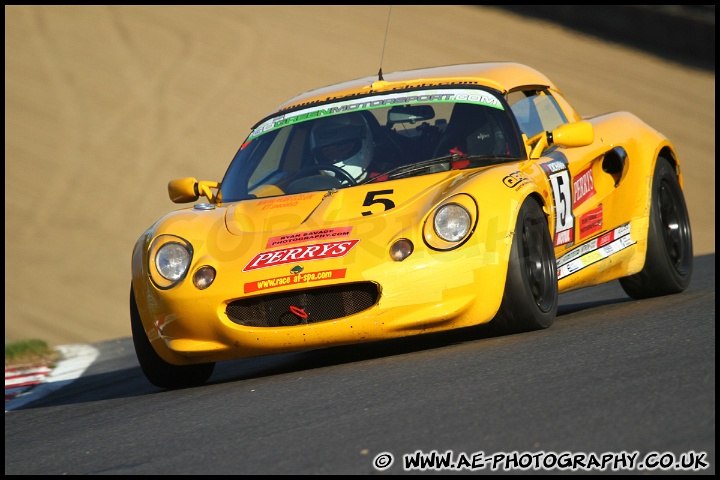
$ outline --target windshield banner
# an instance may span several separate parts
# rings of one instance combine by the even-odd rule
[[[284,126],[317,118],[355,111],[401,105],[437,103],[466,103],[477,104],[503,110],[503,104],[491,93],[483,90],[465,89],[435,89],[382,95],[360,98],[319,106],[312,107],[284,114],[270,119],[263,123],[253,130],[248,139],[253,139],[263,134]]]

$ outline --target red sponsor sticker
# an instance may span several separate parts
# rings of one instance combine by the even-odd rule
[[[314,272],[302,273],[294,275],[290,275],[261,280],[244,284],[244,293],[249,293],[257,291],[275,288],[287,285],[296,285],[319,281],[345,278],[346,273],[346,269],[337,269]]]
[[[335,239],[346,237],[349,237],[353,227],[338,227],[340,228],[321,229],[302,232],[272,237],[267,241],[266,248],[278,247],[290,244],[321,240],[330,238]]]
[[[584,238],[602,229],[603,212],[602,205],[601,205],[589,211],[580,217],[580,239]]]
[[[594,179],[592,173],[592,168],[588,168],[577,175],[573,181],[573,208],[577,208],[581,204],[594,195],[596,192],[594,188]]]
[[[601,247],[611,242],[615,239],[615,231],[612,231],[602,236],[598,239],[597,248]]]
[[[299,246],[270,251],[262,252],[258,254],[244,267],[243,271],[248,271],[291,263],[343,257],[360,241],[356,239],[354,240],[346,240]]]

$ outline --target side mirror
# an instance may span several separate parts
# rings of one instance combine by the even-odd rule
[[[573,123],[563,124],[549,134],[553,137],[549,141],[550,145],[554,144],[566,147],[577,147],[589,145],[594,141],[594,132],[592,124],[586,121],[582,121]]]
[[[211,189],[215,189],[219,188],[219,183],[210,181],[197,181],[195,178],[189,177],[171,180],[168,185],[168,193],[171,200],[175,203],[186,203],[198,200],[200,195],[206,196],[211,203],[218,197]]]
[[[534,136],[527,141],[527,145],[532,147],[530,158],[535,159],[539,158],[544,150],[551,145],[559,145],[568,148],[586,146],[592,144],[594,140],[594,130],[592,124],[587,121],[580,121],[578,122],[563,124],[554,130],[540,133]]]

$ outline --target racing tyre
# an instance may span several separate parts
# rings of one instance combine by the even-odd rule
[[[632,298],[641,299],[679,293],[685,290],[690,283],[693,265],[693,252],[691,231],[689,217],[683,193],[674,169],[666,158],[659,157],[655,169],[652,187],[647,252],[643,269],[638,273],[619,280],[624,291]]]
[[[131,326],[133,341],[137,357],[144,374],[151,383],[158,387],[168,389],[177,389],[201,385],[208,380],[214,369],[215,363],[206,363],[194,365],[178,366],[167,363],[155,352],[144,330],[132,287],[130,293],[130,304]]]
[[[501,306],[493,322],[503,333],[517,333],[547,328],[552,325],[557,314],[558,302],[558,289],[556,263],[553,244],[544,212],[538,202],[531,198],[526,198],[519,212],[511,248],[506,282]]]

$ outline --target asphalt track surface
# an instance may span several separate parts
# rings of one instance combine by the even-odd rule
[[[402,473],[402,455],[417,452],[553,452],[702,454],[709,467],[684,473],[715,474],[714,72],[491,8],[395,6],[388,25],[386,7],[66,7],[6,6],[6,340],[43,337],[54,346],[90,341],[100,354],[79,379],[5,414],[5,474],[295,474]],[[498,338],[485,328],[421,338],[221,363],[207,386],[175,392],[157,390],[144,379],[134,356],[127,317],[130,250],[139,233],[172,207],[164,189],[169,179],[186,176],[217,180],[253,121],[289,97],[311,88],[376,72],[382,51],[384,71],[472,61],[511,60],[533,65],[556,81],[583,115],[623,109],[637,114],[674,140],[683,163],[696,255],[696,271],[689,290],[679,295],[643,301],[630,300],[615,283],[562,295],[558,321],[547,331]],[[396,456],[392,467],[376,470],[372,460],[386,451]],[[388,47],[381,44],[389,24]]]

